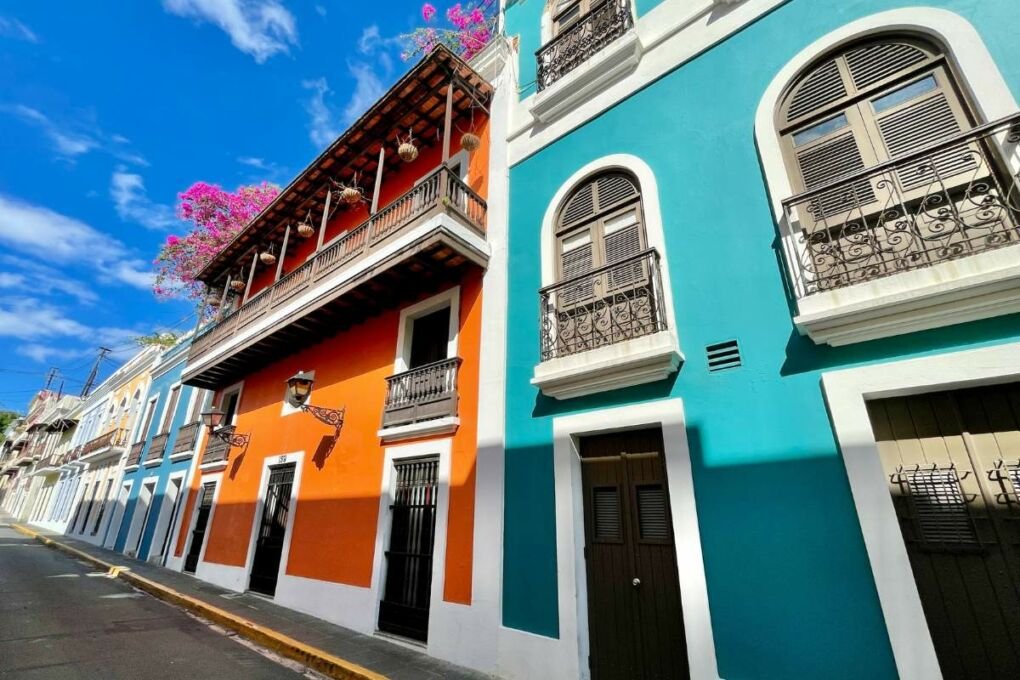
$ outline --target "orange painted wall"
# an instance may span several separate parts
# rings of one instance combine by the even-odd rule
[[[400,309],[394,309],[288,358],[265,367],[245,378],[237,420],[237,431],[252,435],[248,451],[232,450],[209,530],[205,561],[243,567],[246,563],[265,458],[305,450],[287,574],[366,587],[371,583],[383,466],[383,446],[378,438],[386,387],[385,378],[392,374],[396,352]],[[461,425],[453,437],[444,600],[470,605],[471,590],[478,399],[478,356],[481,328],[481,271],[473,270],[461,281],[458,353],[463,359],[459,377]],[[314,370],[316,378],[311,403],[332,406],[347,405],[346,423],[334,449],[327,453],[331,430],[308,414],[281,415],[286,379],[300,370]],[[198,474],[192,483],[182,527],[189,527],[199,483]],[[187,539],[187,531],[179,534],[176,553],[182,555]]]

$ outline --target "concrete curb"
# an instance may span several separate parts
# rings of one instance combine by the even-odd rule
[[[42,535],[22,525],[11,523],[13,529],[49,547],[66,553],[106,571],[113,578],[119,578],[161,600],[172,603],[238,634],[283,656],[296,660],[317,671],[337,680],[386,680],[385,676],[306,644],[249,620],[187,595],[161,584],[133,573],[128,566],[111,564],[92,555]]]

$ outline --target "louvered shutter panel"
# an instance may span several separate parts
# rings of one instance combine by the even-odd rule
[[[594,264],[594,249],[590,231],[585,231],[561,238],[561,271],[560,280],[564,282],[592,271]],[[593,293],[592,282],[590,278],[586,278],[560,289],[560,302],[567,305],[572,305],[590,298]]]
[[[936,469],[934,470],[919,470],[907,474],[906,479],[915,518],[922,540],[930,544],[975,544],[978,539],[973,522],[968,511],[966,501],[955,469]]]
[[[847,95],[846,89],[836,61],[834,60],[823,65],[810,75],[805,78],[793,94],[787,113],[787,120],[793,120],[837,101]]]
[[[665,491],[661,485],[644,485],[636,487],[640,539],[646,540],[669,540],[670,536],[668,519],[666,513],[667,507]]]
[[[878,82],[914,64],[924,61],[928,56],[920,49],[912,45],[900,43],[880,43],[852,50],[846,54],[846,61],[855,87],[859,90]]]
[[[622,541],[622,529],[620,499],[617,487],[594,487],[592,491],[594,538],[599,541]]]
[[[963,130],[944,94],[939,92],[937,95],[879,118],[877,122],[884,143],[891,158],[901,157],[950,138]],[[899,179],[905,189],[915,189],[972,170],[977,164],[977,154],[970,152],[970,147],[966,144],[946,149],[919,161],[918,165],[898,170]]]
[[[607,265],[615,264],[639,254],[642,250],[641,226],[635,210],[604,220],[604,246]],[[608,290],[613,291],[643,283],[646,277],[643,263],[638,261],[610,269],[608,280]]]
[[[215,490],[215,483],[208,483],[203,486],[203,491],[200,506],[208,507],[212,507]]]
[[[851,130],[823,143],[811,147],[797,153],[797,160],[805,188],[809,190],[823,186],[840,178],[864,169],[865,165],[853,131]],[[875,201],[875,196],[870,182],[866,179],[860,179],[850,184],[837,187],[820,195],[812,201],[811,210],[815,220],[820,221],[824,218],[847,212],[857,207],[865,206]]]
[[[597,181],[598,197],[598,206],[600,211],[621,201],[636,196],[638,192],[636,187],[628,176],[618,173],[602,175]]]
[[[560,222],[561,226],[565,226],[573,224],[581,220],[586,219],[593,215],[595,211],[594,196],[594,182],[589,182],[576,190],[570,198],[564,208],[561,215]]]

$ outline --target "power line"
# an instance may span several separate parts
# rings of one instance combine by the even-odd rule
[[[87,398],[94,384],[100,364],[105,357],[111,350],[100,346],[98,355],[80,395],[82,399]]]

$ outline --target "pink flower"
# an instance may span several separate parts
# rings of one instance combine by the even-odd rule
[[[175,235],[169,235],[166,240],[166,244],[171,247],[176,246],[180,242],[180,238]]]
[[[436,8],[430,3],[426,3],[422,5],[421,13],[423,18],[426,22],[430,22],[437,12]]]

